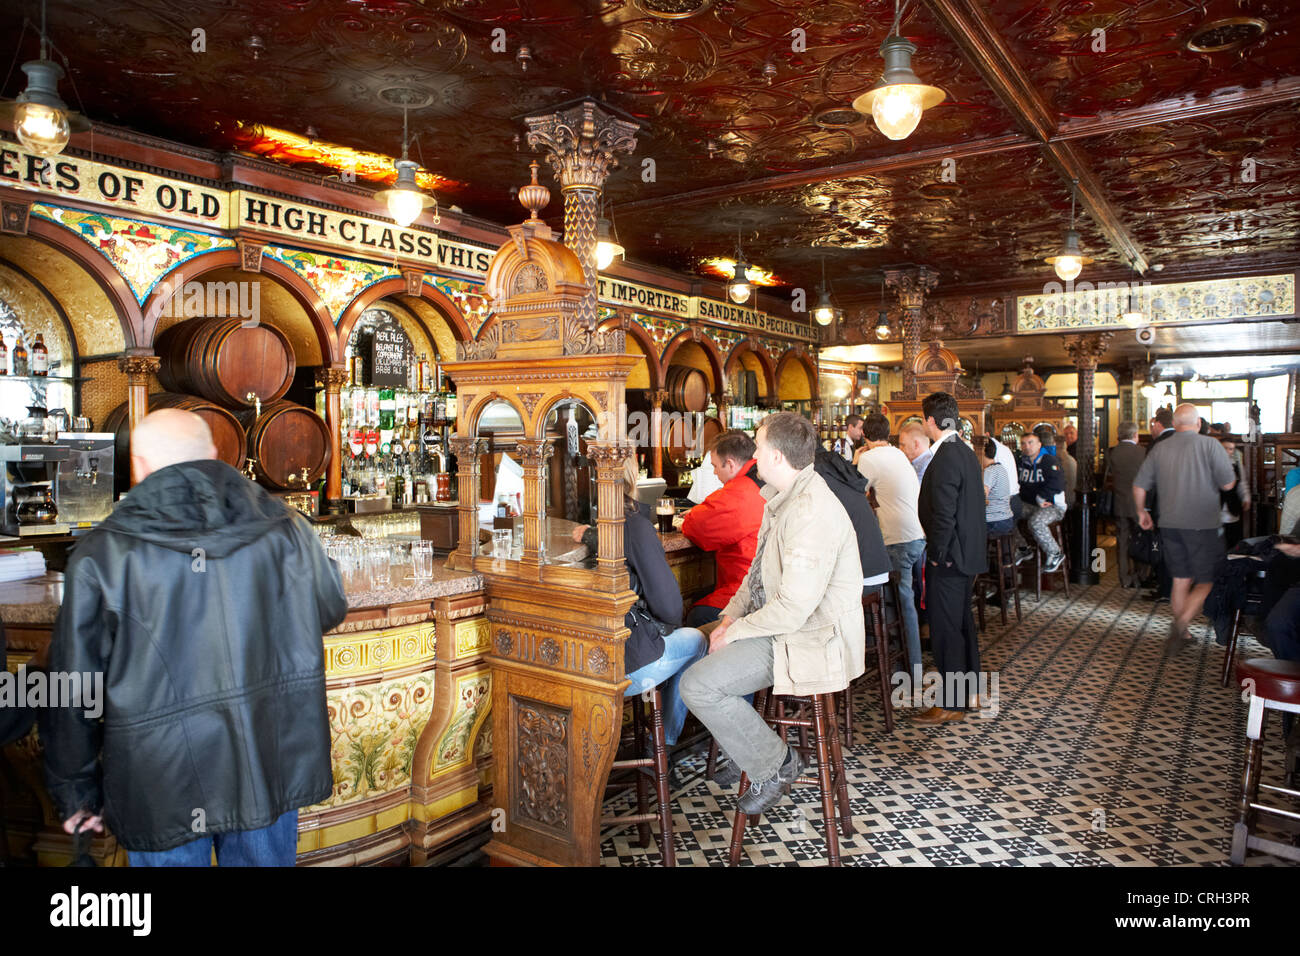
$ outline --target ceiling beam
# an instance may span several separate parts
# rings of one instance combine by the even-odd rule
[[[925,0],[929,9],[1021,126],[1042,142],[1053,165],[1065,179],[1078,182],[1080,203],[1125,262],[1132,263],[1139,272],[1145,272],[1149,264],[1140,248],[1106,197],[1104,188],[1086,164],[1081,153],[1066,143],[1053,141],[1059,124],[1056,114],[1044,100],[1028,74],[1023,70],[981,6],[971,0]]]
[[[1154,125],[1214,117],[1240,111],[1284,104],[1300,98],[1300,77],[1288,77],[1280,80],[1268,82],[1255,89],[1238,90],[1201,97],[1166,100],[1123,111],[1102,114],[1095,117],[1072,119],[1063,122],[1051,137],[1052,142],[1102,135]]]
[[[952,146],[945,146],[772,176],[617,204],[614,209],[618,215],[663,206],[679,206],[732,198],[737,196],[791,188],[861,175],[886,172],[937,163],[947,158],[959,159],[1004,152],[1034,146],[1034,140],[1021,134],[1010,134],[1002,136],[968,141]]]

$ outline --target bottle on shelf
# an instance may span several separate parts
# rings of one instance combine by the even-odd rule
[[[49,368],[48,351],[44,343],[42,334],[37,333],[31,351],[31,374],[35,376],[47,376]]]
[[[16,376],[29,376],[29,371],[28,352],[23,343],[21,334],[19,334],[17,341],[13,349],[12,354],[13,374]]]

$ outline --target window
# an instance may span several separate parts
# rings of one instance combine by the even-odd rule
[[[1287,406],[1289,375],[1283,374],[1254,380],[1253,399],[1260,409],[1261,417],[1260,423],[1261,431],[1265,433],[1278,433],[1288,431],[1288,411]]]
[[[1247,398],[1249,381],[1245,379],[1240,380],[1184,381],[1181,388],[1182,397],[1184,401],[1192,401],[1206,399],[1212,399]]]

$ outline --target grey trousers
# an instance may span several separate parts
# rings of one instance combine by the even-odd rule
[[[1060,550],[1049,530],[1048,525],[1063,518],[1064,511],[1055,505],[1047,506],[1026,504],[1024,508],[1027,523],[1032,534],[1048,559],[1054,557]]]
[[[744,699],[745,695],[771,687],[773,682],[773,637],[757,637],[736,640],[692,665],[681,677],[678,690],[688,707],[714,736],[720,747],[751,780],[764,781],[776,775],[787,755],[787,744],[771,730],[751,704]]]

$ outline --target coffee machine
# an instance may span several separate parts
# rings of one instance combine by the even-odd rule
[[[73,535],[85,533],[103,521],[113,510],[115,442],[115,433],[62,432],[57,435],[57,444],[67,449],[68,457],[58,462],[54,493],[59,522],[67,525]]]
[[[3,494],[0,529],[6,535],[26,536],[68,534],[68,524],[59,520],[59,510],[53,493],[60,463],[68,459],[70,451],[66,445],[32,442],[0,446],[0,461],[3,465]]]

